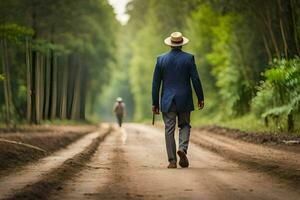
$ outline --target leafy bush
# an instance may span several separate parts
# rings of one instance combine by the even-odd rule
[[[214,38],[212,42],[212,51],[205,56],[212,66],[212,74],[216,80],[216,85],[219,89],[219,93],[224,103],[223,111],[227,114],[231,116],[243,115],[249,111],[249,102],[252,97],[251,80],[253,68],[249,69],[251,65],[248,63],[248,59],[241,53],[251,47],[247,42],[241,44],[240,39],[241,38],[245,37],[244,33],[240,30],[243,25],[244,19],[239,15],[232,13],[228,13],[225,15],[219,16],[218,25],[212,28]]]
[[[265,124],[268,125],[270,119],[282,130],[286,126],[289,131],[292,131],[294,127],[294,116],[299,114],[300,108],[300,61],[299,57],[294,59],[288,60],[283,59],[279,60],[274,60],[273,64],[264,72],[265,81],[262,81],[257,88],[257,92],[256,96],[252,101],[252,109],[257,115],[261,117],[265,120]]]

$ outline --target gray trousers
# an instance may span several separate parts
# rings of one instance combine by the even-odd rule
[[[190,128],[191,130],[190,121],[190,112],[178,112],[176,111],[176,107],[173,103],[169,111],[170,112],[166,112],[162,113],[163,118],[165,126],[165,137],[167,153],[169,162],[171,163],[175,163],[177,162],[176,149],[176,144],[174,136],[176,123],[176,118],[178,118],[179,136],[179,149],[185,151],[183,152],[187,153],[190,135]]]

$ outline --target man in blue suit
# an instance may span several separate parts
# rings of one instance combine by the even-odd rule
[[[178,118],[179,136],[179,147],[177,153],[180,158],[179,165],[182,167],[189,167],[189,162],[186,156],[189,142],[190,132],[190,112],[194,110],[191,81],[198,99],[198,108],[201,109],[204,107],[204,99],[202,87],[198,74],[194,58],[194,56],[181,50],[183,46],[189,42],[187,38],[182,36],[181,32],[173,32],[171,36],[165,39],[165,44],[171,47],[171,51],[158,57],[153,76],[152,91],[152,99],[153,105],[152,110],[154,114],[159,114],[159,104],[162,112],[165,125],[165,136],[168,159],[169,163],[168,168],[177,168],[176,145],[174,137],[176,122],[176,118]],[[159,102],[160,87],[161,89],[161,97]]]

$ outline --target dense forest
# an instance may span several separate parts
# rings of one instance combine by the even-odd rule
[[[280,131],[291,131],[299,130],[300,122],[299,114],[300,108],[300,61],[299,57],[300,21],[300,2],[295,0],[251,0],[191,0],[185,1],[163,0],[131,0],[126,9],[131,18],[126,26],[122,27],[122,34],[118,44],[117,70],[114,72],[112,80],[103,94],[103,98],[112,100],[116,96],[120,95],[124,97],[134,120],[143,121],[151,118],[151,100],[150,96],[152,76],[157,55],[170,50],[163,43],[163,39],[167,37],[171,32],[180,31],[192,41],[183,49],[195,55],[199,73],[203,83],[205,96],[205,110],[193,113],[193,125],[208,124],[218,124],[232,126],[238,128]],[[102,112],[110,114],[108,101],[102,104]]]
[[[9,124],[15,124],[26,120],[30,123],[38,124],[45,120],[64,119],[84,120],[86,112],[92,115],[94,105],[104,82],[108,81],[109,69],[114,60],[113,53],[115,49],[115,35],[119,27],[114,15],[112,7],[106,1],[100,0],[91,1],[69,0],[17,0],[7,1],[1,0],[0,9],[0,36],[1,42],[0,55],[1,65],[0,116],[0,120]]]
[[[116,97],[122,96],[127,106],[128,120],[145,121],[151,119],[151,84],[155,61],[157,56],[169,50],[162,42],[172,32],[180,30],[191,42],[183,49],[194,54],[205,95],[205,110],[193,113],[193,125],[208,124],[225,124],[239,128],[258,128],[264,130],[297,132],[300,128],[300,7],[300,2],[295,0],[181,0],[130,0],[126,8],[130,18],[127,24],[122,26],[116,21],[112,7],[104,0],[83,1],[75,0],[15,0],[7,1],[1,0],[0,9],[0,59],[1,63],[0,76],[0,121],[10,124],[26,121],[30,123],[40,123],[45,120],[64,119],[83,119],[99,115],[104,120],[112,117],[112,106]]]

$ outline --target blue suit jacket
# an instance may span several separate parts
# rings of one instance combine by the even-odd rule
[[[162,83],[161,100],[161,112],[168,112],[173,101],[175,102],[177,112],[189,112],[195,109],[194,107],[192,95],[191,81],[199,101],[204,100],[203,92],[201,82],[199,78],[194,59],[193,55],[182,51],[179,49],[172,49],[170,52],[160,56],[157,58],[157,62],[155,67],[152,85],[152,101],[154,106],[159,106],[159,92]]]

